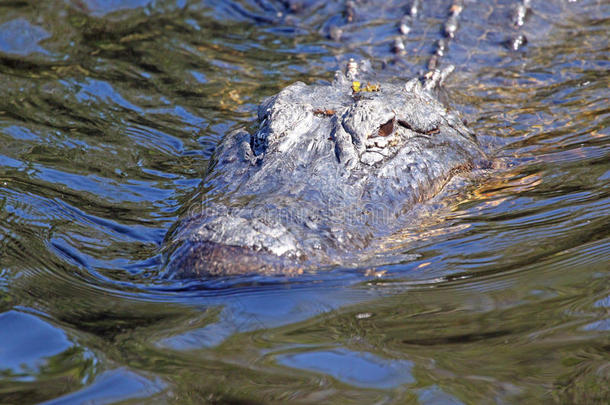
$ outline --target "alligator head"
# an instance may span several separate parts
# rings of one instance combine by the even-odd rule
[[[252,272],[291,273],[327,265],[350,265],[358,262],[358,254],[398,229],[408,216],[413,205],[434,197],[456,173],[471,169],[484,155],[471,132],[457,116],[440,103],[427,86],[416,79],[407,82],[371,84],[356,81],[358,74],[337,72],[332,84],[307,85],[298,81],[262,103],[258,111],[259,129],[253,134],[240,130],[226,135],[216,151],[198,201],[171,233],[170,274],[190,277],[220,274],[240,274]]]

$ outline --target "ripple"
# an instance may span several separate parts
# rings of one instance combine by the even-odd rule
[[[22,18],[18,18],[4,23],[0,25],[0,52],[11,55],[26,56],[34,53],[48,54],[50,53],[38,44],[51,36],[47,31],[40,27],[32,24],[28,21]]]
[[[165,384],[158,380],[150,380],[129,370],[119,369],[103,372],[87,387],[73,393],[45,402],[45,404],[49,405],[53,404],[57,405],[61,404],[84,403],[107,404],[133,399],[142,398],[148,398],[160,392],[165,388]]]
[[[335,378],[348,384],[376,388],[390,388],[405,384],[413,383],[415,381],[411,373],[413,363],[407,360],[386,360],[365,352],[354,352],[342,349],[306,352],[295,354],[276,356],[279,363],[290,367],[303,369],[328,374]]]
[[[502,44],[514,31],[510,17],[516,2],[500,1],[465,5],[459,29],[440,63],[457,65],[456,74],[447,80],[448,101],[463,113],[500,168],[471,185],[445,209],[425,211],[430,218],[393,236],[391,250],[349,269],[326,268],[297,277],[248,276],[180,281],[164,277],[164,235],[193,199],[206,200],[204,175],[219,139],[238,127],[251,127],[259,103],[294,81],[328,81],[347,58],[371,58],[381,77],[397,80],[422,72],[442,34],[441,27],[451,1],[424,1],[405,41],[406,56],[399,58],[390,49],[405,9],[405,1],[357,2],[361,12],[347,22],[346,2],[311,1],[305,2],[265,0],[204,1],[73,1],[2,3],[0,7],[0,145],[0,321],[0,383],[4,402],[188,402],[337,402],[377,403],[444,402],[452,403],[521,402],[605,403],[607,388],[609,166],[608,161],[608,5],[596,0],[536,2],[523,30],[529,43],[514,53]],[[343,31],[339,40],[328,38],[333,24]]]

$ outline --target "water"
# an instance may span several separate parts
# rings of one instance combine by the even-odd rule
[[[351,57],[369,58],[388,75],[410,76],[424,71],[449,5],[426,1],[406,41],[407,55],[398,59],[389,50],[405,3],[365,8],[338,42],[325,37],[330,23],[341,22],[344,3],[319,2],[293,16],[273,1],[56,1],[42,2],[13,1],[0,4],[0,403],[259,403],[284,402],[365,403],[606,403],[610,398],[609,330],[610,186],[608,39],[610,9],[606,1],[534,2],[534,11],[520,30],[512,26],[513,2],[466,3],[457,35],[441,62],[458,65],[448,84],[448,99],[507,167],[471,189],[450,211],[400,235],[400,242],[386,256],[387,265],[374,269],[337,269],[290,279],[258,277],[175,282],[162,277],[164,236],[196,193],[215,145],[227,131],[252,124],[258,102],[292,82],[330,80],[333,70]],[[514,53],[502,44],[517,31],[525,33],[529,43]]]

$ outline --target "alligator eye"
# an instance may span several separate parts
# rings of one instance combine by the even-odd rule
[[[415,129],[407,122],[403,120],[398,120],[398,124],[403,127],[407,129],[423,135],[432,135],[440,133],[440,130],[438,126],[435,126],[432,128],[424,131],[419,129]]]
[[[394,129],[394,118],[380,126],[378,132],[378,136],[385,137],[391,135]]]
[[[409,123],[403,120],[398,120],[398,124],[403,127],[409,130],[413,130],[413,129]]]

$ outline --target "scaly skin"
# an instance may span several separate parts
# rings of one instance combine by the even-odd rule
[[[363,89],[370,77],[352,63],[347,70],[349,78],[339,71],[331,85],[306,85],[298,81],[262,103],[258,112],[260,129],[251,135],[242,130],[227,135],[217,149],[212,167],[205,180],[205,200],[184,218],[170,237],[174,248],[169,261],[170,274],[182,277],[239,274],[258,272],[291,274],[327,265],[351,265],[365,252],[405,224],[414,205],[434,197],[455,174],[474,168],[486,159],[474,136],[454,112],[450,111],[437,100],[432,90],[444,76],[437,74],[422,86],[417,79],[406,82],[383,83],[355,93],[352,80],[361,80]]]

